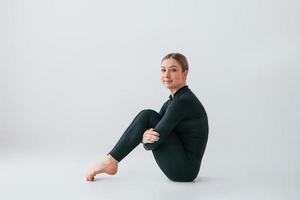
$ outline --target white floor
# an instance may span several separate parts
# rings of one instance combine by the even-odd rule
[[[194,200],[215,199],[219,200],[223,199],[227,199],[231,200],[236,199],[268,199],[272,200],[281,199],[299,199],[300,195],[299,189],[299,177],[292,173],[283,174],[265,173],[260,173],[250,172],[246,174],[234,170],[225,172],[222,170],[222,166],[209,167],[208,163],[203,165],[198,177],[193,183],[181,183],[169,181],[162,173],[156,164],[150,153],[146,153],[139,149],[127,157],[120,163],[118,174],[114,176],[110,176],[106,174],[98,175],[94,182],[87,182],[85,179],[86,170],[95,162],[95,159],[102,156],[96,155],[68,153],[32,152],[6,152],[1,152],[0,157],[0,199],[6,200],[15,199],[28,199],[32,200],[37,199],[70,199],[74,200],[79,199],[85,200],[100,199],[110,200],[117,199],[173,199],[185,199]],[[106,155],[103,151],[101,155]]]

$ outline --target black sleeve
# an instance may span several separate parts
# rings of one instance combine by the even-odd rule
[[[166,110],[167,106],[169,102],[169,100],[165,102],[161,108],[159,112],[159,115],[162,116],[163,116]]]
[[[159,140],[153,143],[149,143],[143,144],[144,148],[147,150],[153,150],[157,148],[160,144],[164,142],[167,137],[178,123],[185,118],[186,118],[189,112],[187,108],[188,108],[188,105],[186,101],[180,99],[176,99],[171,102],[166,111],[166,112],[163,117],[154,128],[154,131],[158,132],[160,136],[159,135]]]

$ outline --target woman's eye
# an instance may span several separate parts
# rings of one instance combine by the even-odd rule
[[[171,70],[174,72],[176,72],[176,69]]]
[[[161,69],[161,72],[165,72],[165,69]]]

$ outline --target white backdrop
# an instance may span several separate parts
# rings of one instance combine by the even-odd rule
[[[139,111],[146,108],[158,110],[168,98],[169,92],[159,81],[161,57],[170,52],[181,52],[188,58],[190,69],[188,80],[189,87],[198,97],[206,109],[209,118],[210,132],[204,164],[206,166],[238,171],[243,175],[249,172],[262,173],[286,173],[299,176],[300,163],[298,157],[300,137],[299,118],[300,16],[299,12],[300,4],[298,0],[262,0],[242,1],[238,0],[188,1],[137,1],[128,1],[30,0],[24,1],[0,0],[0,151],[31,152],[45,151],[82,153],[97,152],[104,154],[110,150]]]

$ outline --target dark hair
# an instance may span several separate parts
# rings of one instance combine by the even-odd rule
[[[165,59],[169,59],[171,58],[176,60],[180,65],[182,69],[182,71],[188,70],[189,68],[188,63],[186,58],[183,54],[177,53],[170,53],[163,57],[162,61],[161,59],[161,64]]]

